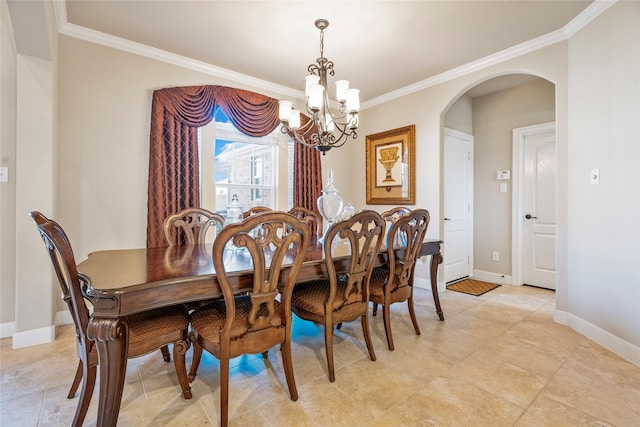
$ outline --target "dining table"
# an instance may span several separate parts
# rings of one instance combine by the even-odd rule
[[[103,250],[90,253],[87,258],[78,265],[78,271],[84,276],[87,283],[85,295],[92,304],[93,309],[87,332],[89,339],[95,341],[98,352],[100,381],[97,426],[116,426],[121,402],[126,369],[128,337],[127,316],[152,309],[179,304],[209,300],[222,296],[212,261],[212,244],[194,244],[169,247]],[[252,283],[251,257],[241,249],[231,248],[224,251],[224,261],[233,291],[238,294],[251,291]],[[324,252],[321,239],[311,242],[297,277],[297,283],[327,276]],[[430,273],[431,287],[437,314],[440,320],[444,320],[437,289],[437,266],[442,263],[441,240],[426,239],[421,247],[420,256],[431,256]],[[349,245],[337,241],[332,248],[332,259],[337,271],[344,271],[349,265]],[[387,246],[382,244],[373,266],[384,266],[387,262]],[[287,266],[282,273],[287,274]]]

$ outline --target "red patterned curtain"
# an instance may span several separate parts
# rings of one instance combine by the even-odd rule
[[[294,147],[294,187],[293,200],[294,206],[307,208],[319,214],[317,203],[317,199],[321,196],[322,182],[320,153],[314,148],[306,146],[296,143]],[[310,119],[306,116],[302,115],[301,120],[301,127],[304,127]],[[311,133],[309,133],[308,138],[304,140],[309,143],[311,142]]]
[[[258,137],[267,135],[279,125],[277,100],[257,93],[226,87],[209,85],[163,89],[155,91],[153,96],[150,141],[148,201],[147,247],[159,247],[165,245],[163,229],[163,222],[166,217],[187,207],[200,206],[198,142],[197,129],[212,121],[214,109],[219,106],[229,118],[236,128],[247,135]],[[313,175],[319,178],[311,180],[304,179],[302,183],[294,184],[294,203],[298,193],[319,194],[321,186],[321,173],[319,155],[317,150],[305,147],[305,152],[298,154],[297,146],[294,161],[295,176],[306,175]],[[298,187],[308,185],[307,182],[319,182],[318,189]],[[308,168],[313,164],[306,160],[307,157],[317,157],[317,162],[313,163],[318,170]],[[298,205],[317,211],[314,198],[313,205],[303,204]],[[297,167],[300,161],[306,162],[307,167]]]

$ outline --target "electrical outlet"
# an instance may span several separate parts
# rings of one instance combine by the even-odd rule
[[[492,260],[494,261],[498,261],[500,260],[500,256],[498,251],[494,251],[492,254]]]

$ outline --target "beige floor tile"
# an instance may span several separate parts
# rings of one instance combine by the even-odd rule
[[[563,404],[541,394],[525,412],[523,416],[516,422],[515,426],[520,427],[548,427],[571,426],[611,427],[613,427],[613,425],[569,406]]]
[[[336,382],[328,382],[323,328],[294,317],[292,353],[299,399],[291,402],[278,346],[270,350],[267,361],[259,355],[245,355],[230,361],[230,426],[239,426],[445,426],[640,426],[640,369],[565,326],[553,323],[554,293],[539,288],[504,286],[478,297],[450,291],[440,294],[446,321],[437,319],[430,289],[415,289],[415,304],[421,335],[416,335],[405,304],[392,304],[391,323],[395,346],[394,352],[388,351],[381,312],[369,322],[377,360],[370,361],[359,321],[347,324],[334,335]],[[16,350],[11,349],[11,339],[0,339],[0,426],[5,427],[70,425],[79,398],[65,398],[77,365],[74,328],[67,325],[57,328],[55,343]],[[193,400],[183,400],[173,363],[165,363],[158,351],[141,357],[129,359],[118,426],[219,426],[219,361],[205,352],[192,388]],[[96,426],[99,378],[84,426]],[[187,355],[187,368],[191,363],[191,350]]]
[[[28,394],[24,394],[19,397],[10,400],[4,401],[0,404],[0,426],[7,427],[11,426],[30,427],[34,427],[38,426],[38,422],[40,417],[42,405],[46,391],[42,389]]]
[[[460,379],[439,377],[425,386],[418,388],[416,392],[409,396],[388,412],[404,413],[407,418],[415,420],[425,419],[430,420],[428,425],[469,426],[512,426],[522,413],[523,409],[503,399]]]
[[[491,351],[480,349],[454,367],[449,371],[448,376],[457,378],[473,384],[481,389],[523,408],[528,407],[545,385],[548,377],[541,376],[512,364],[494,355]]]
[[[635,385],[635,379],[618,383],[610,382],[610,378],[603,378],[598,361],[588,367],[583,364],[578,364],[568,361],[558,371],[545,388],[544,394],[549,397],[581,411],[615,425],[624,426],[635,426],[640,425],[640,388]],[[640,375],[637,368],[629,371],[632,376],[636,378]]]

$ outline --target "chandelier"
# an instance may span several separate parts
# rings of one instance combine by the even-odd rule
[[[358,126],[359,94],[359,89],[349,88],[349,80],[339,80],[335,81],[336,89],[336,98],[339,104],[338,110],[332,112],[327,89],[327,75],[334,75],[333,62],[324,57],[324,30],[330,25],[326,19],[319,19],[315,21],[315,25],[320,31],[320,56],[315,63],[308,66],[309,75],[306,76],[305,94],[307,98],[306,107],[310,120],[301,127],[300,110],[293,108],[293,102],[289,100],[279,100],[279,119],[282,123],[281,132],[290,135],[298,142],[307,146],[314,147],[324,155],[332,148],[342,146],[350,138],[357,138],[356,130]]]

